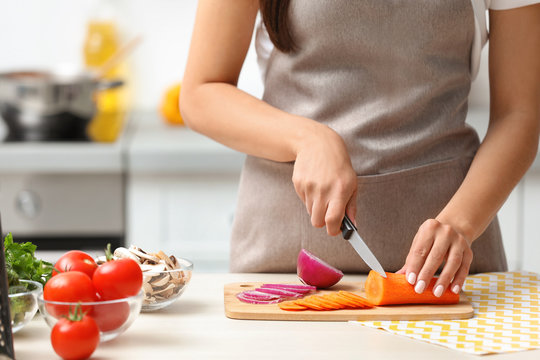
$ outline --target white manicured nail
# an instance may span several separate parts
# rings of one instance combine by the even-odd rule
[[[425,281],[421,280],[419,281],[418,281],[414,289],[416,293],[421,294],[424,290],[426,285]]]
[[[434,294],[436,297],[440,297],[442,295],[443,291],[443,286],[441,285],[439,285],[435,288],[434,293]]]
[[[452,289],[452,292],[456,294],[459,294],[460,290],[460,286],[459,285],[455,285]]]
[[[412,272],[408,274],[407,281],[412,285],[414,285],[416,280],[416,274]]]

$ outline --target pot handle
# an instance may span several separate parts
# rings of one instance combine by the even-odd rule
[[[118,79],[114,80],[106,81],[108,80],[102,80],[97,84],[96,89],[96,90],[100,91],[110,89],[116,88],[124,85],[125,84],[124,80],[121,80]]]

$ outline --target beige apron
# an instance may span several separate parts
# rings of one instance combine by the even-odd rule
[[[293,36],[300,50],[288,55],[274,50],[270,57],[266,74],[264,100],[273,106],[326,124],[342,136],[346,143],[358,178],[358,207],[356,220],[359,232],[387,271],[396,271],[403,266],[413,238],[419,227],[426,219],[436,217],[462,183],[479,143],[476,132],[465,123],[470,82],[470,54],[474,28],[474,15],[470,0],[435,1],[431,0],[292,0],[289,12]],[[295,192],[292,182],[293,163],[280,163],[248,156],[242,173],[231,241],[231,272],[295,272],[297,253],[304,248],[346,272],[366,272],[370,270],[341,236],[329,237],[324,229],[313,228],[305,207]],[[470,272],[503,271],[507,267],[498,224],[496,219],[473,245],[474,257]]]

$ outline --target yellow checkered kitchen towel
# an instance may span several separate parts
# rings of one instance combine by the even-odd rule
[[[505,272],[503,273],[486,273],[469,276],[466,281],[464,291],[472,303],[474,310],[473,318],[465,320],[411,321],[351,321],[365,326],[383,329],[392,333],[414,338],[473,354],[484,354],[510,352],[531,349],[540,348],[540,277],[537,273],[523,272]]]

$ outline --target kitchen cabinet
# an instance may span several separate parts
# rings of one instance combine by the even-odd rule
[[[196,269],[209,272],[228,272],[229,238],[237,194],[240,171],[245,156],[213,141],[184,127],[166,125],[155,113],[140,114],[133,119],[135,129],[127,153],[128,172],[126,181],[127,195],[127,226],[126,245],[134,244],[144,249],[160,250],[193,260]]]
[[[143,175],[139,174],[128,178],[128,241],[144,249],[155,250],[162,249],[166,252],[190,259],[194,262],[196,269],[200,268],[209,271],[228,272],[229,239],[237,192],[238,174],[191,174]]]

